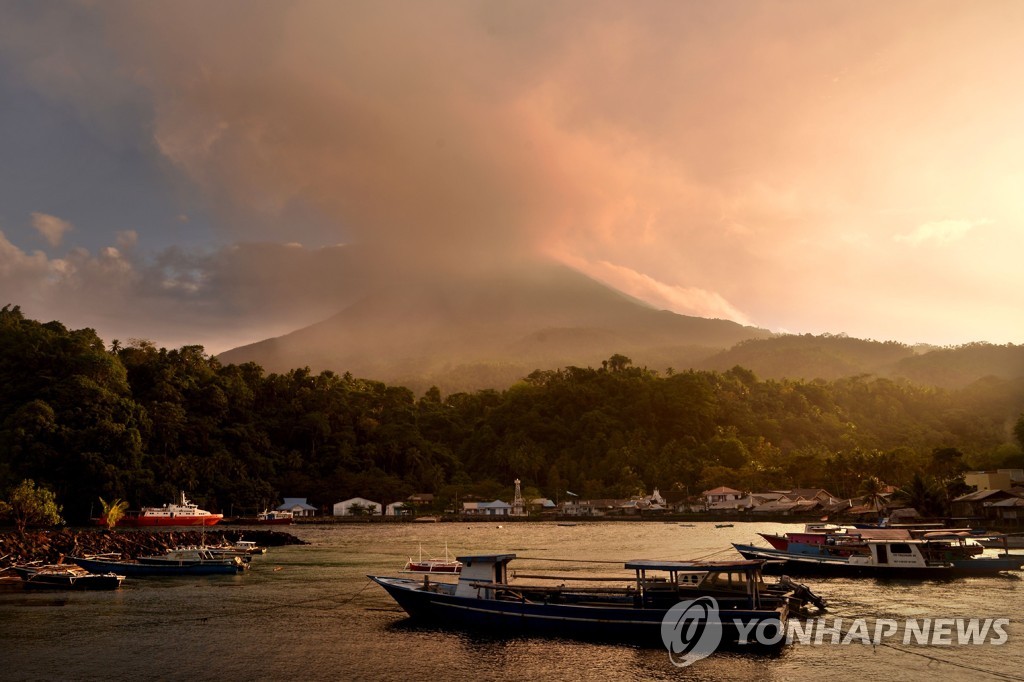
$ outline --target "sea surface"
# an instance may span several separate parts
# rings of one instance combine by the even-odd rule
[[[589,522],[573,525],[497,522],[410,524],[377,523],[292,527],[288,530],[312,544],[273,548],[241,576],[127,579],[119,591],[83,593],[0,593],[0,680],[394,680],[398,681],[557,680],[843,680],[955,680],[1024,679],[1024,574],[930,582],[877,581],[872,579],[797,578],[829,601],[826,625],[843,618],[843,634],[860,617],[872,628],[877,619],[1009,618],[1005,644],[904,644],[901,638],[884,639],[881,645],[833,644],[827,632],[821,644],[794,642],[775,655],[717,653],[682,669],[671,664],[666,650],[558,639],[520,638],[503,639],[415,626],[366,575],[398,575],[409,556],[451,554],[514,552],[520,557],[512,565],[523,573],[615,574],[617,562],[633,559],[738,559],[729,542],[754,542],[757,531],[799,530],[799,525],[738,523],[732,528],[716,528],[713,523]]]

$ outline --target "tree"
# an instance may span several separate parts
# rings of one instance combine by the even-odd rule
[[[128,502],[118,498],[109,503],[100,496],[101,510],[101,516],[105,520],[107,527],[113,529],[124,516],[128,506]]]
[[[863,496],[864,504],[870,506],[876,513],[880,514],[882,508],[886,502],[883,492],[885,488],[885,484],[876,476],[872,476],[863,480],[860,485],[859,491]]]
[[[11,493],[8,504],[9,514],[13,519],[19,533],[24,534],[26,526],[37,524],[55,525],[63,522],[61,515],[62,508],[57,505],[54,494],[50,491],[41,487],[37,488],[35,482],[30,479],[24,479]]]
[[[905,488],[898,490],[894,495],[899,499],[925,516],[942,516],[945,512],[945,503],[943,491],[938,483],[934,479],[924,477],[919,473],[915,473],[909,485]]]

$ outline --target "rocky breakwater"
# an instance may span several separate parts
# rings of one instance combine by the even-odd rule
[[[63,529],[55,530],[28,531],[23,536],[15,532],[0,532],[0,568],[29,562],[58,563],[62,557],[101,554],[116,555],[121,559],[131,559],[147,555],[160,554],[170,549],[204,544],[209,545],[235,541],[242,537],[264,546],[277,546],[306,543],[293,535],[279,531],[247,530],[243,532],[226,530],[220,531],[181,530],[177,531],[115,530],[85,530]]]

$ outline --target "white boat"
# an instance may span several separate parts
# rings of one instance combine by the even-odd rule
[[[282,510],[265,510],[257,514],[256,523],[260,525],[288,525],[293,523],[294,515],[292,511]]]
[[[159,507],[143,507],[141,511],[135,512],[130,512],[117,523],[121,526],[132,527],[167,526],[212,526],[220,522],[223,518],[222,514],[215,514],[199,508],[196,504],[191,502],[182,490],[180,497],[180,502],[166,504]],[[100,519],[102,524],[106,523],[105,519]]]

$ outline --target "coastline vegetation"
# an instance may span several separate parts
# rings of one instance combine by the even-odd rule
[[[0,500],[27,478],[53,494],[68,521],[76,524],[98,515],[97,498],[127,501],[131,508],[171,501],[181,489],[207,509],[251,513],[276,504],[282,496],[302,496],[321,507],[355,495],[387,504],[415,493],[433,493],[438,512],[462,499],[509,497],[513,479],[522,479],[525,497],[623,497],[656,487],[696,493],[720,485],[746,489],[824,488],[837,495],[876,494],[881,482],[930,499],[939,506],[960,489],[963,470],[1024,466],[1024,378],[986,378],[956,390],[861,374],[829,380],[763,380],[740,366],[723,371],[654,371],[616,354],[599,366],[536,370],[508,389],[443,394],[434,387],[418,396],[407,388],[332,372],[312,373],[307,367],[270,375],[256,364],[224,365],[195,345],[168,350],[143,340],[106,344],[90,329],[70,330],[60,323],[27,320],[18,307],[5,306],[0,317]]]

